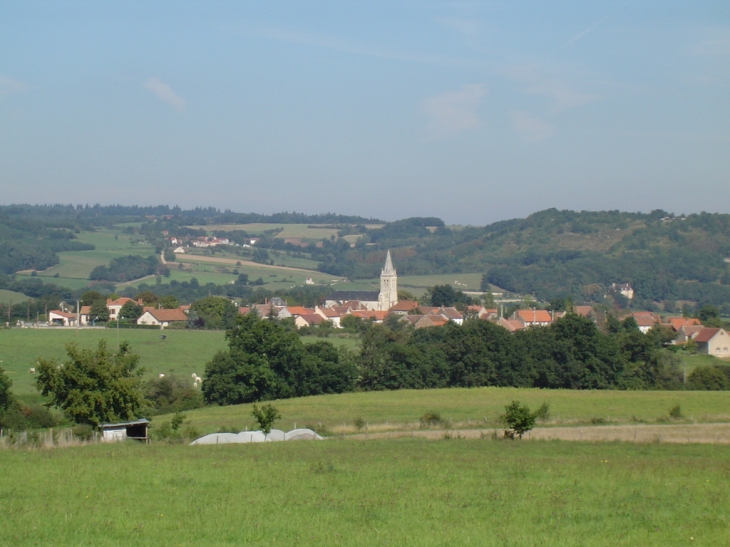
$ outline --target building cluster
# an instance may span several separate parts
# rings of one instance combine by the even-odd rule
[[[415,301],[398,300],[397,275],[388,250],[380,278],[380,291],[336,291],[327,296],[324,305],[311,308],[299,306],[289,306],[280,298],[273,298],[265,303],[239,308],[239,314],[255,313],[261,318],[293,319],[296,328],[315,327],[329,321],[333,328],[342,328],[342,320],[349,316],[376,323],[382,322],[389,316],[394,316],[417,329],[442,326],[450,322],[461,325],[466,316],[477,319],[491,321],[512,332],[536,326],[548,326],[566,313],[535,309],[519,309],[506,319],[495,309],[488,309],[483,306],[467,306],[463,312],[453,307],[434,307],[422,305]],[[621,318],[633,317],[640,331],[646,333],[655,326],[661,325],[676,333],[675,344],[694,342],[699,352],[724,357],[730,357],[730,336],[724,329],[704,327],[696,318],[670,317],[665,319],[651,312],[638,311]],[[152,307],[143,307],[143,313],[137,320],[137,324],[165,328],[172,323],[187,321],[190,305],[172,309],[160,309]],[[68,326],[85,326],[95,323],[89,306],[82,306],[76,313],[65,310],[54,310],[49,313],[49,324]],[[110,320],[116,320],[122,307],[132,299],[119,298],[106,303]],[[581,316],[596,320],[595,313],[591,306],[575,306],[572,311]],[[619,291],[629,291],[630,287],[621,285],[614,288]]]
[[[252,248],[259,240],[259,238],[246,238],[241,245],[233,242],[227,238],[223,237],[221,238],[209,236],[179,236],[181,237],[170,236],[165,232],[162,234],[166,236],[167,243],[172,247],[174,252],[178,254],[184,254],[187,248],[191,247],[200,248],[207,248],[222,245],[226,245],[239,246],[245,248]]]

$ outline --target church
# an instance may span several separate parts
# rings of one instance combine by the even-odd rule
[[[389,249],[386,256],[385,265],[381,271],[380,280],[380,291],[336,291],[327,296],[325,303],[325,307],[329,307],[341,305],[346,302],[357,301],[367,310],[387,311],[398,302],[397,279],[396,271],[393,266]]]

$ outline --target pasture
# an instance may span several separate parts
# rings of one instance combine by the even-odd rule
[[[24,294],[16,292],[3,289],[0,289],[0,302],[6,304],[15,304],[26,301],[30,298]]]
[[[73,289],[78,289],[84,287],[89,283],[88,276],[95,267],[101,265],[108,265],[111,260],[118,257],[132,255],[148,256],[155,253],[154,248],[145,243],[135,243],[140,237],[123,233],[118,230],[108,229],[100,229],[95,232],[82,232],[77,235],[77,241],[95,245],[97,249],[90,251],[74,251],[58,253],[60,263],[45,270],[39,271],[37,275],[47,283],[52,283]],[[31,272],[18,272],[22,275],[29,275]]]
[[[3,473],[0,483],[0,535],[8,545],[185,546],[216,545],[307,546],[593,546],[640,545],[645,546],[726,545],[730,510],[730,453],[723,446],[525,441],[396,439],[392,440],[302,442],[209,446],[119,443],[50,450],[1,450]]]
[[[140,364],[147,372],[146,376],[151,377],[161,373],[188,376],[194,372],[202,376],[206,364],[218,350],[226,348],[224,333],[220,331],[158,330],[112,329],[73,329],[50,328],[46,329],[0,329],[0,365],[13,382],[12,392],[26,403],[40,399],[34,385],[34,377],[28,373],[29,368],[34,366],[38,357],[64,359],[66,355],[65,346],[69,343],[76,343],[80,347],[96,347],[99,340],[105,339],[110,347],[115,348],[118,339],[129,341],[133,351],[140,356]],[[159,339],[164,332],[166,340]]]
[[[684,418],[674,423],[730,421],[730,409],[727,392],[665,391],[588,391],[485,387],[347,393],[275,401],[282,416],[276,427],[286,430],[306,426],[332,434],[350,434],[358,432],[355,420],[362,420],[366,425],[360,432],[410,431],[420,429],[419,418],[427,413],[439,413],[444,423],[438,428],[497,428],[505,406],[516,399],[534,410],[546,402],[550,407],[550,418],[541,427],[569,426],[601,424],[667,423],[670,409],[679,404]],[[211,406],[188,412],[187,417],[194,427],[205,433],[218,431],[222,427],[241,430],[254,428],[255,424],[251,414],[251,405]]]

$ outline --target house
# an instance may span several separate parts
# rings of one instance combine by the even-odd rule
[[[703,328],[694,338],[698,352],[719,357],[730,357],[730,336],[723,328]]]
[[[107,299],[106,306],[109,311],[109,321],[116,320],[119,313],[122,307],[128,302],[135,302],[132,298],[122,297],[115,300]],[[139,306],[143,304],[141,300],[136,302]]]
[[[448,319],[440,315],[423,315],[413,324],[416,329],[432,327],[438,327],[446,325],[449,321]]]
[[[91,321],[91,306],[80,306],[79,321],[81,325],[88,325]]]
[[[701,325],[684,325],[679,328],[678,334],[675,340],[675,344],[685,344],[690,340],[694,340],[697,335],[705,328]]]
[[[296,328],[300,328],[304,327],[315,326],[320,324],[327,320],[319,314],[315,313],[309,314],[303,314],[295,316],[294,320]]]
[[[315,309],[315,313],[319,314],[326,320],[330,321],[335,328],[341,328],[340,321],[342,314],[331,308],[321,308],[317,306]]]
[[[630,300],[632,300],[634,295],[634,291],[630,284],[622,283],[616,284],[618,283],[612,283],[611,288],[611,292],[617,292],[625,297]]]
[[[399,315],[405,315],[409,313],[417,311],[419,307],[418,301],[404,300],[399,301],[388,310],[391,314],[392,313]]]
[[[573,312],[578,315],[585,318],[593,318],[595,314],[594,313],[592,306],[588,305],[573,306]]]
[[[553,320],[551,313],[546,310],[538,310],[533,308],[528,310],[516,310],[510,318],[510,320],[520,322],[524,328],[535,326],[548,326]]]
[[[514,332],[526,328],[523,322],[519,320],[499,318],[496,322],[496,324],[506,329],[510,332]]]
[[[188,317],[180,308],[168,309],[158,309],[149,307],[145,307],[144,312],[137,320],[137,325],[155,325],[164,328],[170,325],[170,323],[187,321]]]
[[[671,328],[676,332],[678,332],[682,326],[693,326],[702,325],[698,318],[673,317],[669,317],[666,321],[667,325]]]
[[[655,318],[650,315],[635,315],[634,318],[637,324],[640,331],[645,334],[650,330],[658,323]]]
[[[175,248],[173,252],[176,254],[184,254],[186,251],[184,247],[180,246],[179,246]]]
[[[355,310],[351,312],[351,315],[358,317],[366,321],[372,321],[378,323],[382,323],[387,316],[389,312],[384,310],[371,310]]]
[[[72,326],[77,326],[77,315],[74,313],[64,312],[60,310],[51,310],[48,314],[48,321],[49,325],[53,325],[69,327]]]

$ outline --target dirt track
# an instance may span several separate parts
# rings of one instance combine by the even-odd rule
[[[651,442],[674,443],[730,444],[730,423],[704,424],[640,425],[617,425],[574,427],[561,427],[537,428],[525,434],[525,439],[584,441],[616,441],[646,443]],[[475,438],[497,436],[501,437],[504,431],[500,429],[422,429],[410,431],[377,432],[379,433],[350,435],[343,438],[357,440],[406,437],[419,437],[431,439],[456,438]]]

